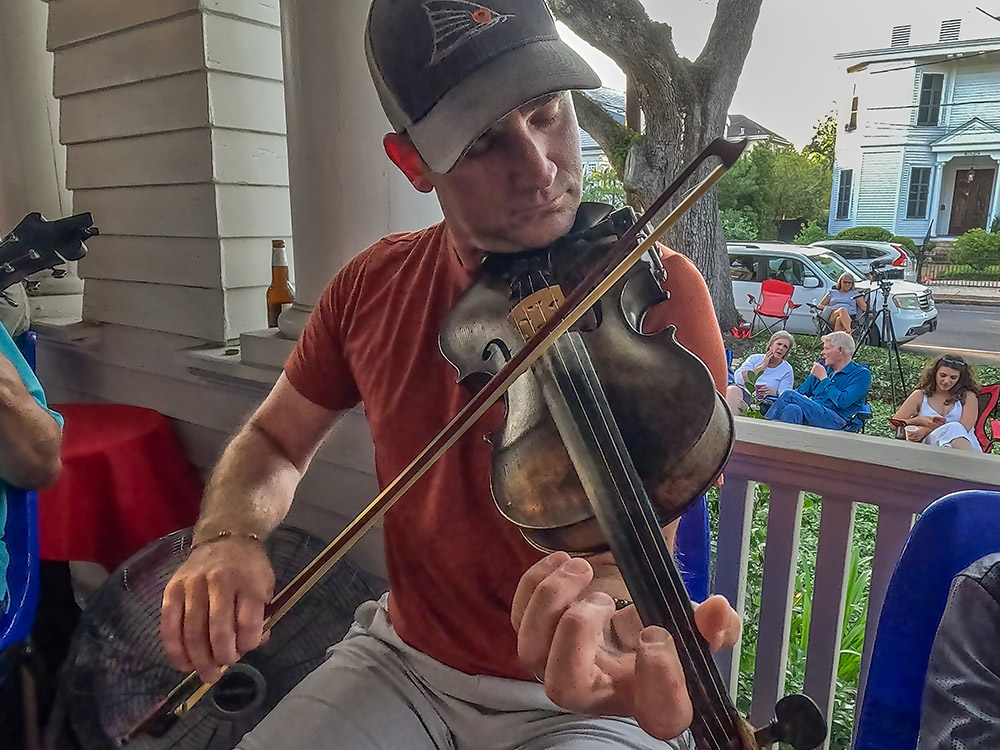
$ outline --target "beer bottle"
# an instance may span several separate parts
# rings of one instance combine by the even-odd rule
[[[273,239],[272,244],[272,273],[271,282],[266,292],[267,315],[268,327],[278,327],[278,317],[283,310],[294,302],[294,291],[289,282],[289,275],[287,258],[284,239]]]

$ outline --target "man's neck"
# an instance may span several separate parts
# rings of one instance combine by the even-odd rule
[[[831,369],[835,372],[838,372],[844,369],[853,360],[849,359],[838,365],[831,365]]]
[[[446,235],[448,239],[448,248],[456,271],[459,275],[470,279],[475,277],[478,273],[482,256],[482,252],[472,246],[467,242],[463,242],[451,229],[445,220],[444,225]]]

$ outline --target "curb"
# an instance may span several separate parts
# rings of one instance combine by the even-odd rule
[[[1000,293],[995,297],[942,294],[934,293],[933,297],[935,304],[941,303],[948,304],[960,304],[978,306],[1000,307]]]

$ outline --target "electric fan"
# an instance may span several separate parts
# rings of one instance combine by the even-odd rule
[[[62,671],[49,735],[50,743],[60,750],[229,750],[273,708],[302,678],[321,663],[328,648],[343,638],[353,621],[355,607],[375,596],[362,574],[345,561],[339,562],[271,631],[269,641],[229,669],[201,701],[156,737],[141,733],[123,746],[120,741],[185,676],[168,665],[159,635],[159,614],[163,591],[169,579],[190,553],[191,530],[184,530],[159,539],[122,565],[97,591],[81,617]],[[299,530],[282,525],[266,542],[276,578],[276,592],[326,547],[323,542]]]

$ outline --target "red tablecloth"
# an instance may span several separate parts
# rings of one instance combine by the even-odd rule
[[[201,482],[185,457],[170,420],[155,410],[116,404],[65,404],[51,406],[64,416],[62,472],[56,485],[39,493],[40,555],[45,560],[97,562],[110,571],[147,544],[169,532],[192,525],[197,518],[202,490]]]

